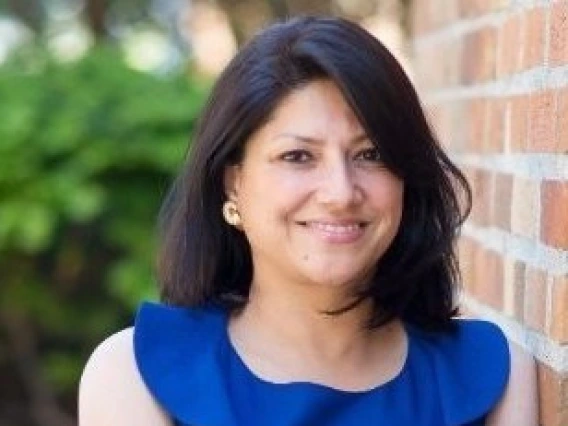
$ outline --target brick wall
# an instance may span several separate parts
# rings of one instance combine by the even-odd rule
[[[453,157],[466,173],[473,187],[474,203],[472,216],[464,228],[459,249],[463,272],[464,290],[463,303],[467,310],[499,323],[510,338],[534,354],[539,366],[541,424],[545,426],[568,426],[568,1],[520,0],[414,0],[412,10],[415,81],[438,135]]]

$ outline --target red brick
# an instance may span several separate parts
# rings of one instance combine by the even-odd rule
[[[428,16],[427,11],[423,6],[423,2],[422,5],[413,5],[410,9],[410,20],[412,28],[412,32],[415,39],[419,38],[420,36],[425,34],[427,30],[427,26]]]
[[[503,312],[507,315],[516,319],[520,322],[523,322],[524,314],[524,294],[525,272],[525,266],[523,263],[509,257],[505,257],[503,260],[504,287],[503,306]]]
[[[450,109],[444,105],[435,105],[429,109],[429,115],[432,126],[439,141],[444,148],[448,150],[454,150],[454,141],[451,132],[451,124]]]
[[[435,9],[437,5],[438,0],[427,0],[418,4],[417,4],[412,7],[416,12],[414,15],[415,19],[420,23],[419,27],[421,30],[421,35],[435,30],[436,26],[436,18]]]
[[[508,231],[511,229],[511,206],[513,181],[513,177],[508,174],[496,174],[494,182],[495,186],[494,199],[494,207],[492,220],[493,224],[503,230]]]
[[[465,118],[465,124],[466,122],[468,127],[466,130],[469,140],[467,143],[468,151],[478,153],[483,152],[485,141],[486,111],[487,103],[486,98],[477,98],[469,101],[469,102],[466,106],[467,115]]]
[[[503,276],[503,261],[499,254],[490,250],[481,248],[476,250],[474,259],[475,277],[475,297],[482,302],[487,304],[498,310],[503,309]]]
[[[464,124],[466,120],[467,103],[464,101],[459,100],[452,102],[451,107],[447,109],[449,110],[447,134],[444,135],[444,138],[452,140],[452,152],[464,153],[468,151],[468,142],[469,137],[464,130]]]
[[[528,150],[531,152],[546,152],[548,153],[556,151],[556,98],[555,91],[548,91],[540,92],[530,95],[530,102],[529,125]]]
[[[557,342],[561,344],[568,344],[568,275],[557,277],[554,278],[551,296],[551,315],[550,328],[549,332],[551,337]]]
[[[550,32],[550,48],[549,61],[552,66],[556,66],[568,63],[568,2],[562,1],[551,5]]]
[[[443,8],[440,0],[430,0],[429,11],[429,27],[433,30],[437,30],[442,26],[443,22],[443,13],[439,13]]]
[[[507,102],[503,99],[496,98],[487,102],[487,132],[484,147],[484,152],[489,153],[498,153],[503,151],[504,143],[505,120],[507,107]]]
[[[440,26],[444,26],[450,24],[454,22],[459,18],[459,14],[458,5],[459,0],[438,0],[437,6],[434,12],[439,18],[438,22]]]
[[[545,181],[542,183],[541,196],[542,213],[541,218],[541,240],[546,244],[561,249],[568,250],[568,181]]]
[[[524,307],[526,275],[526,265],[520,262],[516,262],[514,272],[514,284],[515,288],[514,303],[514,315],[517,320],[524,323]]]
[[[473,293],[473,285],[475,281],[474,268],[473,262],[476,245],[475,241],[467,237],[463,236],[459,239],[458,250],[458,256],[461,275],[461,280],[466,292]]]
[[[461,0],[463,1],[458,1],[458,10],[460,17],[465,18],[470,18],[482,15],[493,11],[497,11],[503,9],[508,6],[509,0],[471,0],[465,1]]]
[[[540,332],[544,332],[546,325],[547,288],[547,275],[545,271],[539,270],[527,266],[526,275],[525,292],[524,321],[527,326]]]
[[[523,95],[515,96],[510,98],[510,118],[509,127],[510,143],[509,145],[512,152],[523,152],[526,150],[528,135],[528,114],[529,106],[528,97]]]
[[[488,251],[488,257],[487,255],[488,264],[489,280],[485,283],[487,287],[486,296],[487,294],[488,301],[491,305],[500,310],[503,308],[503,284],[504,280],[503,267],[503,259],[500,254],[493,251]]]
[[[483,226],[490,224],[491,216],[492,218],[493,192],[493,177],[491,172],[481,169],[476,169],[470,182],[472,183],[472,198],[473,198],[471,219],[477,224]]]
[[[454,38],[448,47],[448,54],[445,58],[445,62],[447,63],[445,79],[447,84],[451,86],[457,86],[460,81],[460,63],[457,59],[461,57],[463,47],[461,38]]]
[[[541,7],[537,7],[526,12],[524,18],[525,18],[524,27],[524,46],[523,69],[527,69],[542,65],[544,62],[545,40],[545,9]]]
[[[500,29],[499,44],[500,45],[498,61],[497,62],[497,76],[501,77],[509,75],[517,71],[520,66],[520,55],[521,49],[510,47],[519,45],[519,41],[521,36],[521,22],[518,15],[514,15],[508,17]]]
[[[481,56],[480,52],[481,50],[479,32],[473,32],[465,35],[463,39],[463,46],[461,60],[461,82],[466,85],[471,84],[477,81],[479,72],[479,60]]]
[[[484,258],[485,249],[477,242],[473,243],[473,248],[471,262],[471,266],[472,270],[471,275],[472,280],[470,282],[468,288],[469,293],[474,296],[477,297],[481,291],[484,277],[480,275],[479,264],[483,262]]]
[[[496,70],[496,56],[497,32],[495,28],[489,27],[485,27],[468,34],[464,37],[462,55],[462,82],[468,84],[490,80],[495,78]]]
[[[479,0],[471,0],[467,1],[458,1],[458,10],[460,17],[465,18],[472,17],[481,13],[482,12],[481,1]]]
[[[536,240],[538,238],[539,224],[538,220],[540,211],[539,186],[539,182],[519,177],[515,177],[513,181],[511,217],[511,231],[515,234]]]
[[[441,42],[437,42],[435,45],[429,46],[427,56],[422,65],[427,67],[425,73],[428,77],[428,86],[429,90],[436,90],[447,86],[447,83],[444,79],[444,70],[446,59],[443,54],[445,48],[445,44]]]
[[[482,56],[479,58],[481,67],[479,79],[482,81],[494,80],[496,76],[497,48],[497,30],[492,27],[488,27],[483,29],[480,35],[481,51]]]
[[[568,379],[567,375],[556,372],[549,367],[539,362],[538,367],[539,406],[540,410],[540,426],[566,426],[568,423],[568,409],[566,403],[568,399]]]
[[[568,87],[565,87],[557,92],[557,107],[558,113],[556,114],[557,120],[556,152],[564,154],[568,154]]]
[[[488,1],[484,2],[489,6],[489,11],[496,11],[500,10],[505,9],[509,6],[510,0],[490,0],[492,1]]]

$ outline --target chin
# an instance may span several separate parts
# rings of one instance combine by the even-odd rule
[[[376,264],[374,257],[360,258],[354,261],[353,256],[347,257],[343,256],[330,259],[312,259],[315,261],[309,265],[304,265],[304,274],[311,281],[318,284],[334,287],[338,287],[357,286],[368,281],[371,276]]]
[[[355,288],[368,280],[368,274],[365,274],[359,271],[351,273],[346,273],[348,272],[333,274],[328,269],[322,271],[318,274],[310,273],[310,281],[317,285],[331,288],[344,289]]]

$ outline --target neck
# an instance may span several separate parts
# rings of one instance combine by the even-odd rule
[[[259,376],[268,378],[272,381],[307,380],[325,383],[336,383],[337,387],[356,388],[371,386],[376,382],[353,382],[364,377],[374,380],[382,375],[380,366],[385,360],[392,359],[394,364],[404,350],[402,326],[396,321],[377,330],[369,330],[364,326],[372,311],[372,305],[369,300],[344,313],[334,315],[323,312],[343,307],[346,296],[340,297],[337,289],[291,289],[283,293],[282,288],[272,290],[267,286],[252,286],[248,303],[240,313],[232,318],[229,330],[234,346],[245,361]]]
[[[370,301],[364,301],[352,309],[340,314],[331,314],[330,312],[343,308],[352,300],[341,289],[314,288],[310,286],[291,288],[286,292],[282,292],[282,287],[275,289],[252,286],[249,301],[243,314],[275,331],[284,337],[305,343],[312,342],[323,349],[322,344],[340,345],[343,340],[348,347],[363,335],[365,330],[365,325],[371,314],[372,306]]]

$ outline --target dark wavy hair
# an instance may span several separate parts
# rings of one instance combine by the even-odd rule
[[[165,201],[161,214],[161,246],[158,258],[158,277],[164,303],[187,306],[198,306],[210,303],[222,303],[232,308],[243,306],[247,300],[253,268],[249,243],[242,232],[224,222],[221,205],[225,202],[224,175],[227,166],[238,163],[250,135],[264,125],[285,96],[317,79],[330,79],[338,86],[370,138],[378,147],[387,167],[405,183],[402,220],[397,235],[384,255],[379,259],[374,277],[365,289],[356,295],[357,302],[371,298],[374,302],[374,311],[368,326],[379,326],[396,317],[426,329],[445,329],[457,311],[455,297],[459,276],[454,247],[459,228],[469,213],[471,204],[471,191],[463,175],[442,150],[430,128],[413,85],[396,59],[378,40],[356,24],[343,19],[324,17],[302,17],[275,24],[262,31],[240,50],[221,75],[213,89],[200,121],[186,164]],[[351,303],[335,314],[349,309],[358,303]]]

